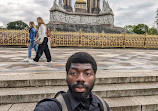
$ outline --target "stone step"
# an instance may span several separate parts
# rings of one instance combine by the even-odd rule
[[[37,103],[21,103],[17,104],[10,104],[0,105],[0,111],[33,111]]]
[[[108,103],[110,107],[110,111],[157,111],[158,109],[158,97],[157,95],[155,96],[146,96],[130,97],[113,98],[105,98],[106,102]],[[33,102],[35,103],[26,103],[10,104],[1,104],[0,107],[0,111],[33,111],[33,110],[35,107],[37,103]]]
[[[35,102],[48,97],[53,97],[54,94],[61,90],[65,91],[67,90],[67,86],[47,86],[43,87],[34,87],[16,88],[1,88],[0,91],[0,103],[16,103],[31,102]],[[158,95],[158,82],[154,82],[156,83],[136,83],[118,84],[113,84],[99,85],[95,85],[94,90],[93,88],[93,93],[101,96],[102,97],[124,97],[141,96]]]
[[[36,73],[32,73],[22,74],[13,72],[16,74],[11,74],[5,75],[7,74],[2,75],[1,73],[0,78],[0,88],[6,88],[23,87],[40,86],[55,86],[66,85],[66,80],[65,82],[66,75],[64,71],[49,71],[51,72],[44,73],[44,72]],[[158,82],[158,72],[142,72],[136,72],[138,73],[132,72],[126,72],[128,71],[122,72],[121,72],[103,71],[98,71],[98,74],[96,75],[97,79],[96,80],[96,84],[114,84],[129,83],[133,83]]]
[[[155,96],[143,96],[129,97],[113,98],[105,98],[105,99],[109,105],[111,110],[109,111],[158,111],[158,95],[153,95]]]

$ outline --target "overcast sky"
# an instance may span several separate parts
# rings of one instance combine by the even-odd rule
[[[126,25],[130,25],[145,24],[151,27],[156,24],[154,22],[156,19],[156,11],[158,8],[158,0],[108,0],[109,3],[114,13],[115,26],[117,26],[122,27]],[[1,0],[0,5],[0,26],[6,26],[7,24],[8,23],[14,21],[21,20],[28,24],[28,22],[32,20],[36,23],[36,18],[39,16],[43,17],[46,23],[50,22],[49,21],[49,17],[50,13],[49,11],[50,9],[53,5],[54,0]],[[77,0],[72,0],[73,4]],[[101,6],[102,4],[102,0],[101,1]]]

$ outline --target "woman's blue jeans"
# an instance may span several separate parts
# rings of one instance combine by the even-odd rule
[[[34,49],[37,54],[38,47],[37,43],[30,43],[28,49],[28,58],[31,58],[32,50],[33,47]]]

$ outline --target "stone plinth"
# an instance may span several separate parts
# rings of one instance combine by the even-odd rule
[[[114,26],[114,19],[113,14],[109,13],[97,14],[81,13],[66,12],[57,10],[54,10],[50,11],[50,22],[58,22],[70,24],[82,24],[97,25],[103,25]]]

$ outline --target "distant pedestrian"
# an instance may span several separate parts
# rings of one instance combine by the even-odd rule
[[[29,42],[28,40],[29,44],[28,51],[28,56],[25,60],[24,58],[24,61],[29,61],[30,63],[31,59],[32,48],[34,48],[35,52],[37,52],[38,48],[38,47],[37,43],[33,42],[36,40],[34,40],[36,36],[37,30],[36,32],[36,27],[33,21],[30,21],[29,24],[30,27],[29,32]]]
[[[47,29],[47,25],[45,24],[43,19],[40,17],[38,17],[37,20],[37,22],[39,26],[38,33],[38,37],[37,41],[39,45],[38,48],[38,52],[37,50],[36,56],[33,60],[36,62],[38,62],[43,53],[44,52],[46,56],[47,60],[47,62],[51,62],[51,56],[50,51],[48,45]]]

